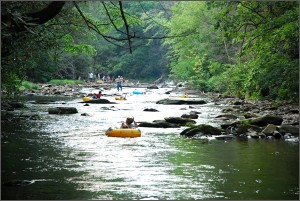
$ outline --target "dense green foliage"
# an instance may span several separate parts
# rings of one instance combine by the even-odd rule
[[[161,40],[146,40],[160,31],[159,27],[152,19],[148,19],[148,12],[155,16],[162,11],[161,5],[154,2],[124,2],[123,7],[127,21],[130,27],[131,32],[139,36],[139,38],[132,39],[132,45],[133,53],[130,54],[127,40],[123,40],[125,28],[117,2],[112,3],[108,2],[92,1],[86,2],[77,2],[78,8],[71,2],[67,2],[60,13],[52,19],[42,24],[35,26],[29,26],[24,30],[13,29],[6,21],[2,21],[3,30],[1,36],[3,46],[1,50],[8,49],[10,54],[2,55],[1,84],[2,89],[11,93],[17,90],[24,79],[34,82],[47,82],[52,79],[79,79],[87,80],[88,74],[92,72],[96,75],[110,74],[111,78],[121,75],[126,79],[153,80],[158,78],[163,74],[167,75],[168,72],[167,63],[164,55],[167,49],[161,45]],[[26,19],[25,14],[29,12],[37,12],[50,3],[48,2],[1,2],[1,7],[3,15],[18,17],[23,20],[16,25],[21,26]]]
[[[50,2],[1,2],[2,20],[2,32],[1,87],[10,93],[18,90],[24,79],[34,82],[47,82],[54,79],[86,80],[89,72],[102,75],[109,74],[112,79],[121,74],[125,79],[135,79],[143,81],[152,81],[162,76],[167,76],[176,81],[185,81],[190,85],[201,90],[219,92],[233,95],[243,98],[266,98],[282,100],[298,100],[299,92],[299,3],[282,1],[263,2],[245,1],[208,1],[193,1],[161,2],[157,1],[131,2],[122,2],[123,9],[117,2],[86,1],[88,2],[68,2],[49,20],[34,26],[29,23],[24,23],[28,17],[27,13],[39,11]]]
[[[299,24],[298,20],[299,12],[299,2],[180,2],[173,7],[173,14],[169,25],[171,32],[175,34],[179,32],[189,32],[193,33],[184,38],[176,38],[167,40],[165,44],[171,44],[171,49],[169,55],[171,61],[170,65],[172,76],[183,81],[187,81],[192,85],[206,91],[217,91],[234,95],[240,97],[253,98],[268,97],[272,99],[287,100],[298,100],[299,92]]]

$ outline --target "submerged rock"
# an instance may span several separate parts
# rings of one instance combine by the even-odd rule
[[[154,112],[158,112],[158,110],[153,108],[147,108],[142,111]]]
[[[165,118],[166,122],[172,123],[180,125],[186,125],[187,123],[191,123],[195,124],[197,122],[195,121],[187,118],[177,117],[167,117]]]
[[[12,102],[7,103],[14,108],[25,108],[25,104],[21,102],[16,101],[12,101]]]
[[[7,186],[25,186],[35,183],[34,181],[26,180],[12,180],[10,181],[2,183]]]
[[[220,140],[231,140],[235,137],[232,135],[218,135],[220,136],[216,136],[215,139]]]
[[[184,118],[193,119],[198,119],[198,115],[193,113],[189,113],[191,114],[184,114],[180,117]]]
[[[155,103],[157,104],[172,105],[189,105],[202,104],[206,104],[206,101],[202,100],[185,100],[179,99],[181,100],[173,99],[162,99],[164,100],[160,100]]]
[[[143,122],[139,123],[138,127],[139,126],[140,127],[145,127],[160,128],[177,128],[181,127],[176,124],[172,123],[171,123],[161,120],[162,121],[147,122]]]
[[[43,100],[37,100],[30,103],[34,104],[48,104],[56,102],[52,100],[41,99]]]
[[[51,114],[73,114],[78,113],[77,109],[74,107],[58,107],[54,108],[48,108],[48,113]]]

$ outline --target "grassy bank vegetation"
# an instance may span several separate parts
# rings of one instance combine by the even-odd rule
[[[76,80],[62,79],[63,80],[57,79],[52,79],[54,80],[51,80],[47,83],[51,84],[56,85],[72,85],[83,84],[86,82],[81,80]]]

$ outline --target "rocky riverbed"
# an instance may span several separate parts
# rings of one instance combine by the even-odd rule
[[[189,94],[190,98],[186,99],[171,98],[159,100],[156,104],[167,104],[188,105],[191,109],[196,105],[207,103],[202,100],[191,98],[194,96],[209,96],[215,105],[226,105],[226,108],[222,110],[223,114],[214,116],[224,122],[218,128],[207,125],[195,125],[194,119],[198,118],[197,113],[193,111],[180,117],[169,117],[162,120],[156,120],[152,122],[139,122],[140,127],[174,128],[188,125],[191,127],[181,132],[181,135],[192,137],[196,136],[201,137],[214,136],[228,136],[223,139],[228,139],[232,137],[263,138],[275,139],[298,140],[299,132],[299,107],[297,103],[289,103],[285,102],[279,103],[275,103],[270,101],[244,100],[237,99],[233,97],[212,93],[204,93],[200,91],[194,90],[184,87],[161,85],[157,86],[144,83],[129,83],[123,87],[145,88],[148,90],[153,90],[164,87],[171,87],[174,89],[166,93],[176,92]],[[106,93],[116,86],[106,83],[102,84],[90,83],[85,85],[72,85],[56,86],[48,84],[41,84],[38,90],[23,90],[21,95],[28,96],[54,96],[77,97],[92,96],[93,94],[82,91],[83,88],[91,88],[95,90],[102,90],[103,97],[108,96],[115,96],[119,93]],[[1,105],[1,122],[14,119],[14,111],[24,107],[22,102],[14,100],[6,101],[2,100]],[[55,108],[49,108],[49,114],[68,114],[77,113],[76,108],[69,108],[57,107]],[[39,119],[38,115],[32,114],[33,115],[23,114],[22,118]],[[103,100],[90,102],[95,104],[112,103],[104,99]],[[49,100],[46,101],[40,100],[35,102],[37,104],[48,104]],[[155,112],[154,108],[149,108],[144,111]],[[22,117],[18,114],[18,118]]]

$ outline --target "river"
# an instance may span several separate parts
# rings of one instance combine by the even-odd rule
[[[244,140],[207,140],[183,137],[178,134],[186,127],[165,129],[159,128],[147,128],[141,127],[142,136],[138,138],[115,138],[105,136],[105,131],[110,127],[119,127],[122,121],[128,116],[134,116],[137,122],[159,120],[172,116],[176,117],[193,110],[200,112],[197,124],[205,123],[214,126],[220,125],[223,121],[215,118],[226,105],[215,105],[209,97],[197,97],[208,102],[208,104],[190,107],[185,105],[161,105],[155,104],[157,100],[180,94],[164,94],[171,89],[165,88],[150,90],[144,95],[132,95],[132,88],[125,88],[124,92],[128,92],[127,101],[120,101],[115,104],[91,104],[85,107],[78,98],[67,98],[48,104],[34,104],[26,101],[27,110],[40,115],[42,119],[13,121],[1,125],[1,178],[2,182],[1,199],[46,199],[55,200],[59,199],[100,200],[201,200],[216,199],[277,200],[293,199],[298,200],[299,196],[299,143],[287,143],[283,140],[252,139]],[[48,107],[70,107],[76,107],[79,113],[70,115],[48,115]],[[24,185],[2,185],[6,182],[27,180],[31,183]],[[155,108],[160,112],[144,112],[144,108]],[[102,98],[116,102],[113,95]],[[98,91],[91,88],[85,88],[84,91]],[[113,88],[109,93],[116,93]],[[85,112],[89,116],[81,116]],[[143,88],[138,90],[147,90]]]

